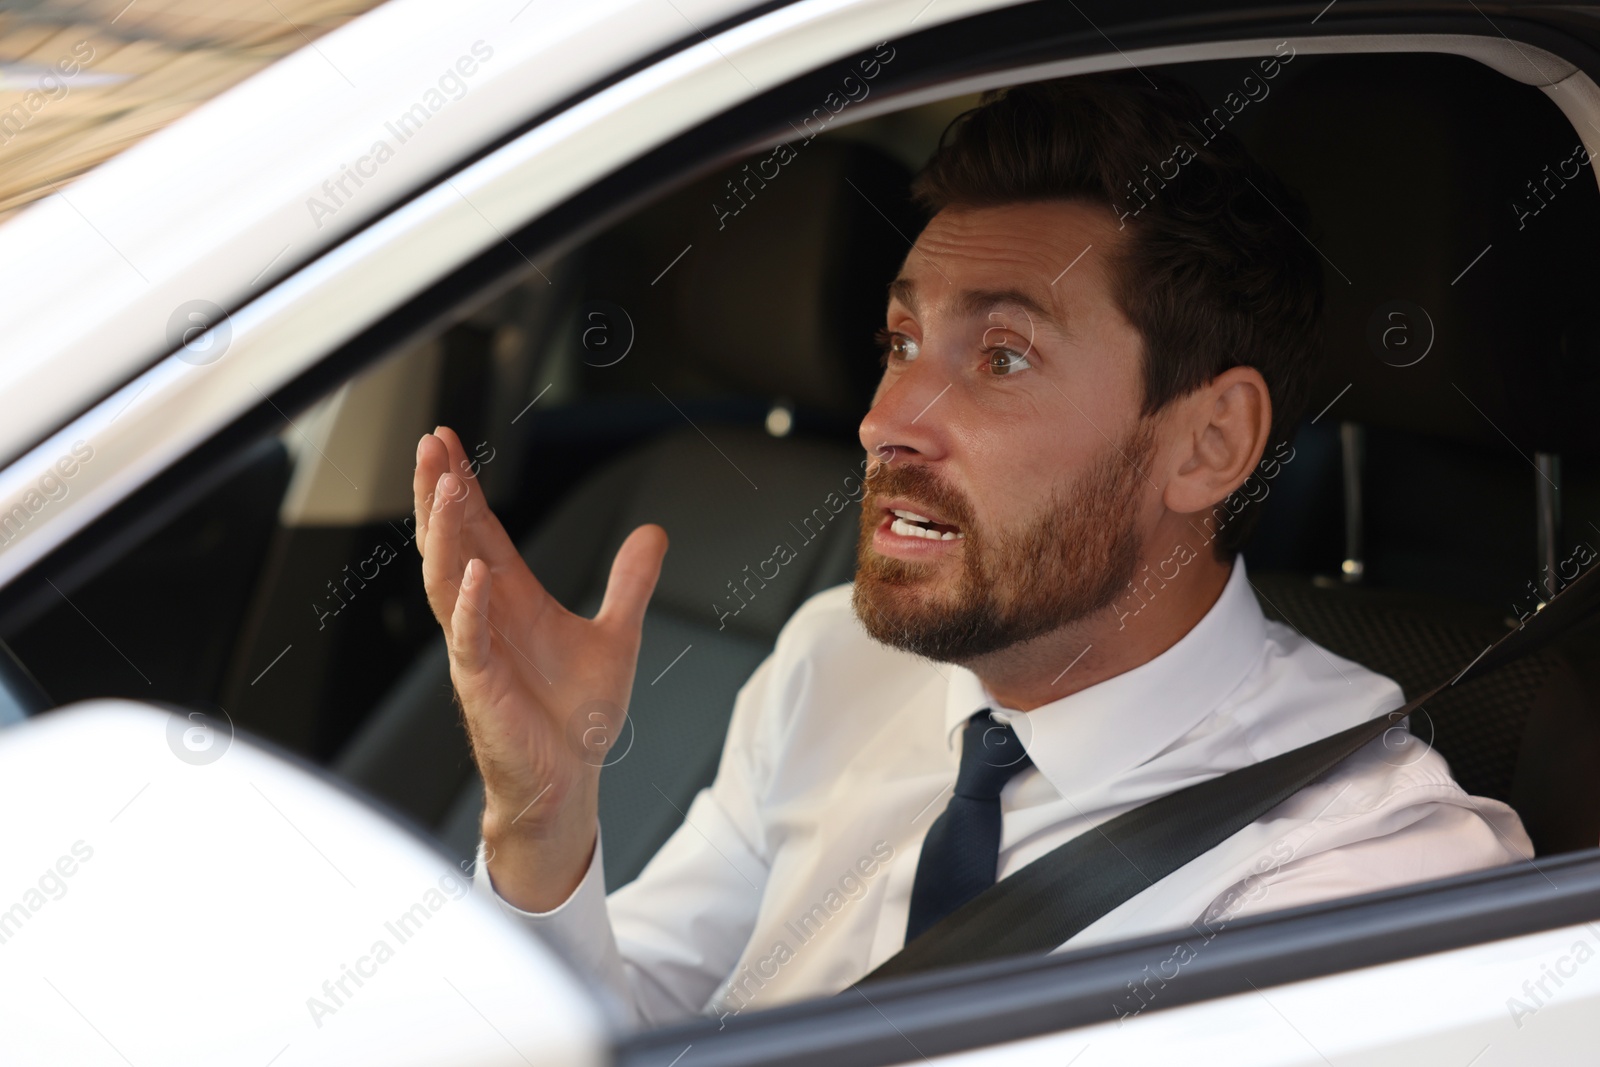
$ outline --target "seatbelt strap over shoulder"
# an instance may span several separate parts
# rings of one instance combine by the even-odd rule
[[[1478,678],[1539,649],[1600,609],[1600,582],[1594,578],[1596,568],[1583,575],[1454,675],[1400,708],[1318,741],[1155,799],[1083,833],[1003,879],[938,922],[865,977],[858,984],[939,968],[1015,955],[1048,953],[1138,893],[1237,833],[1389,729],[1399,728],[1402,720],[1449,686]]]

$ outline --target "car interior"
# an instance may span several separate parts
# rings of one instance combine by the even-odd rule
[[[907,187],[950,119],[978,101],[967,94],[835,126],[801,147],[775,180],[749,180],[752,153],[664,192],[569,250],[531,258],[519,278],[482,293],[471,310],[376,362],[236,456],[227,477],[161,525],[129,533],[135,544],[81,566],[56,596],[13,601],[0,614],[0,637],[56,705],[103,695],[162,701],[203,710],[329,771],[464,859],[475,851],[482,794],[452,695],[443,639],[425,601],[412,532],[411,474],[417,437],[440,423],[454,428],[475,460],[480,487],[538,577],[568,609],[592,615],[620,541],[642,521],[663,524],[672,542],[648,615],[626,728],[607,758],[600,799],[607,887],[632,880],[713,776],[734,697],[800,602],[853,576],[859,509],[831,513],[822,503],[865,459],[855,435],[880,371],[872,332],[882,321],[886,289],[921,224]],[[1600,542],[1600,444],[1589,409],[1600,392],[1600,323],[1590,296],[1600,277],[1575,235],[1600,232],[1600,191],[1586,162],[1572,181],[1551,176],[1579,139],[1547,95],[1459,55],[1300,56],[1228,128],[1308,200],[1325,269],[1327,350],[1306,411],[1244,553],[1262,610],[1330,649],[1395,679],[1410,698],[1451,676],[1591,561]],[[1595,847],[1600,833],[1600,627],[1586,624],[1535,656],[1437,697],[1409,727],[1443,753],[1464,789],[1513,804],[1542,856]],[[1217,104],[1254,68],[1251,60],[1216,60],[1164,68]],[[797,557],[773,579],[750,578],[782,541]]]

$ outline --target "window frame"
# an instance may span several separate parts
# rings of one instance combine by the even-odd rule
[[[0,627],[6,628],[52,598],[51,581],[69,591],[227,477],[246,447],[343,381],[452,318],[527,265],[527,251],[568,249],[649,201],[748,153],[784,140],[790,116],[803,114],[839,77],[868,33],[856,24],[849,48],[764,92],[744,97],[587,184],[410,292],[387,291],[383,308],[348,336],[296,340],[310,351],[250,404],[163,454],[152,446],[121,459],[127,490],[78,508],[75,527],[48,515],[56,529],[23,564],[0,557]],[[1144,61],[1151,65],[1264,54],[1282,37],[1336,51],[1446,51],[1479,58],[1518,47],[1499,31],[1512,24],[1521,42],[1574,65],[1583,98],[1571,106],[1600,113],[1600,58],[1590,41],[1523,18],[1496,25],[1474,15],[1330,18],[1319,24],[1286,23],[1280,13],[1187,15],[1114,26],[1122,50],[1096,31],[1023,33],[1044,4],[990,10],[893,40],[900,66],[888,65],[876,104],[860,108],[857,119],[982,87]],[[903,1062],[908,1038],[924,1053],[957,1051],[1103,1021],[1124,982],[1171,951],[1172,936],[1159,936],[1047,957],[1000,961],[887,983],[870,1003],[836,998],[780,1007],[734,1020],[714,1043],[716,1062],[787,1063],[828,1056],[836,1065]],[[1164,1008],[1213,999],[1259,984],[1275,985],[1600,919],[1600,849],[1240,921],[1217,938]],[[548,136],[548,123],[461,167],[234,314],[243,333],[278,316],[305,315],[319,286],[401,239],[475,170],[504,178],[507,154],[526,153],[526,139]],[[74,438],[104,427],[154,381],[196,370],[173,355],[12,464],[4,476],[32,479]],[[627,1038],[618,1052],[621,1064],[667,1063],[686,1040],[711,1043],[719,1024],[712,1019]],[[740,24],[704,43],[715,52],[747,46],[753,26],[820,0],[802,0]],[[609,92],[648,78],[701,46],[691,45],[609,86]],[[567,119],[600,92],[550,120]]]

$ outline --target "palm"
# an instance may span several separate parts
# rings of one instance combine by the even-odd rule
[[[659,527],[641,527],[620,548],[600,613],[591,621],[568,611],[549,595],[521,558],[473,479],[463,477],[465,452],[455,434],[442,426],[435,438],[423,438],[414,479],[419,547],[429,601],[448,641],[452,676],[489,795],[512,805],[550,800],[540,811],[555,811],[576,791],[592,785],[607,748],[620,729],[635,670],[643,611],[659,571],[665,538]],[[470,560],[487,564],[487,580],[464,581]],[[447,470],[456,480],[440,480]]]

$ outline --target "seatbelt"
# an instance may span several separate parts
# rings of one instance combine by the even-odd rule
[[[1541,648],[1600,609],[1600,566],[1582,575],[1453,676],[1407,704],[1380,717],[1290,751],[1152,800],[1077,836],[1000,881],[940,920],[857,983],[871,982],[932,969],[1016,955],[1048,953],[1121,904],[1245,828],[1386,731],[1401,728],[1401,721],[1448,687],[1483,676]]]

